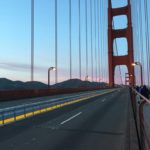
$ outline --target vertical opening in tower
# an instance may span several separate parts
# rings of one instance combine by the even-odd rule
[[[119,29],[123,29],[127,28],[128,23],[127,18],[127,16],[125,15],[120,15],[118,16],[114,16],[113,18],[113,22],[112,23],[113,27],[112,28],[116,30]]]
[[[112,8],[117,8],[127,6],[128,2],[127,0],[112,0]]]
[[[126,38],[116,38],[115,40],[114,38],[113,45],[113,56],[123,56],[128,54],[128,43]]]
[[[117,65],[115,68],[115,73],[114,80],[115,78],[114,82],[115,80],[115,85],[122,85],[129,84],[129,79],[127,75],[128,75],[128,70],[126,65]]]

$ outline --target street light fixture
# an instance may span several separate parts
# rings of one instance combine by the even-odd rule
[[[136,65],[140,66],[140,70],[141,78],[141,86],[143,86],[143,73],[142,64],[139,62],[135,62],[131,64],[133,65],[131,66],[136,66]]]
[[[50,71],[56,71],[56,68],[54,67],[50,67],[48,70],[48,89],[50,86]]]

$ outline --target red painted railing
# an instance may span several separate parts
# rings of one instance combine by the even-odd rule
[[[16,90],[4,91],[0,91],[0,101],[14,100],[19,99],[25,98],[36,97],[46,96],[60,94],[66,94],[79,92],[90,91],[102,89],[107,89],[105,88],[98,88],[100,87],[94,88],[88,88],[82,87],[80,88],[72,88],[56,89],[52,88],[48,89],[40,89],[24,90]]]
[[[150,125],[149,127],[150,122],[147,122],[145,117],[144,114],[144,107],[146,104],[150,105],[150,100],[149,100],[142,95],[138,92],[135,89],[131,88],[131,94],[133,107],[135,120],[136,122],[138,135],[139,141],[139,145],[141,150],[150,150],[150,137],[148,136],[150,132],[150,127],[149,129]]]

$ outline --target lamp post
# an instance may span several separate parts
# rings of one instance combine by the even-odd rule
[[[54,67],[50,67],[48,70],[48,89],[50,86],[50,71],[56,71],[56,68]]]
[[[143,73],[142,64],[139,62],[135,62],[131,64],[133,65],[131,66],[136,66],[136,65],[140,66],[140,70],[141,78],[141,86],[143,86]]]

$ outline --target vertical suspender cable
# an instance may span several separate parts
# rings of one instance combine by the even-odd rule
[[[141,0],[138,1],[140,1],[139,4],[139,11],[140,13],[141,12],[140,14],[139,12],[140,15],[140,23],[141,21],[140,26],[140,32],[141,42],[141,46],[142,50],[141,48],[141,56],[142,54],[141,59],[143,66],[143,70],[145,70],[145,66],[144,57],[144,48],[143,44],[144,46],[143,41],[143,27],[142,20],[143,22],[142,18],[142,3]],[[145,74],[145,72],[143,71],[144,76]],[[145,79],[144,77],[144,81],[145,83]]]
[[[149,18],[148,13],[149,15],[148,10],[148,3],[146,0],[146,6],[147,10],[146,8],[147,14],[147,25],[148,33],[147,31],[148,37],[148,52],[147,56],[148,70],[148,85],[150,85],[150,74],[149,76],[150,70],[150,56],[149,58],[150,54],[150,42],[149,44],[150,40],[150,35],[148,34],[150,34],[149,30],[150,32],[149,27]]]
[[[138,31],[137,29],[138,37],[138,41],[139,45],[138,48],[139,54],[138,58],[141,63],[141,44],[140,31],[140,22],[141,24],[140,19],[140,14],[138,14],[142,12],[139,12],[139,1],[137,1],[136,6],[137,22]]]
[[[138,10],[140,10],[139,5],[140,5],[138,0],[137,3],[135,4],[137,4],[136,8],[137,12],[136,11],[137,17],[138,24],[137,22],[138,26],[138,38],[139,42],[138,40],[139,46],[138,50],[139,56],[138,60],[139,58],[139,62],[141,62],[143,64],[141,57],[142,59],[142,45],[141,40],[142,42],[141,37],[141,26],[140,13],[142,13]],[[139,85],[141,81],[140,80],[140,72],[139,75]]]
[[[104,56],[102,62],[102,65],[104,69],[104,57],[105,57],[104,54],[104,23],[102,23],[102,56]],[[103,0],[102,1],[102,8],[101,6],[102,12],[102,19],[104,22],[104,11],[103,13],[104,9],[104,5]],[[104,82],[104,71],[102,71],[102,79]]]
[[[147,20],[146,18],[147,30],[147,46],[148,44],[147,53],[147,65],[148,67],[147,72],[148,76],[147,74],[148,81],[148,85],[150,85],[150,80],[149,76],[150,68],[150,63],[149,59],[150,53],[149,51],[150,47],[149,38],[150,40],[149,35],[149,24],[148,17],[148,13],[147,0],[145,0],[146,2],[146,14]]]
[[[136,13],[137,17],[135,17],[135,34],[134,38],[137,38],[135,40],[137,44],[135,45],[137,46],[136,49],[136,54],[135,52],[136,56],[136,59],[135,57],[136,61],[139,61],[139,41],[138,36],[139,38],[138,29],[138,17],[137,7],[137,3],[135,3],[134,6],[134,13],[135,15]],[[135,70],[137,75],[136,80],[137,85],[139,83],[139,79],[138,76],[139,78],[139,74],[138,70]]]
[[[72,17],[71,5],[72,7],[71,3],[72,5],[71,0],[69,0],[69,37],[70,51],[70,79],[72,79],[72,38],[71,40],[72,36],[72,18],[71,15]]]
[[[96,13],[97,27],[97,50],[96,53],[97,51],[96,57],[97,55],[97,82],[99,82],[99,26],[98,28],[99,24],[98,11],[98,0],[96,0],[96,7],[97,5],[96,9]]]
[[[107,16],[106,18],[106,9],[107,11],[106,6],[106,0],[104,3],[104,54],[105,58],[104,56],[105,60],[104,59],[105,66],[104,64],[105,68],[104,74],[105,80],[106,83],[107,81],[107,69],[106,71],[107,66],[106,55],[106,44],[107,46],[106,39],[107,39],[106,36],[107,27],[106,22],[107,18],[106,20]]]
[[[134,52],[134,58],[137,62],[138,60],[138,51],[139,45],[138,47],[139,42],[138,41],[137,28],[137,24],[136,20],[137,22],[137,17],[135,17],[136,12],[137,14],[136,9],[135,3],[133,0],[131,6],[132,4],[132,14],[133,20],[132,20],[134,28],[133,27],[133,32],[134,40],[133,38],[134,45],[134,49],[135,47]],[[135,69],[135,74],[136,72],[137,76],[135,79],[136,84],[138,81],[138,77],[137,79],[138,75],[138,71],[139,70]]]
[[[148,59],[149,61],[149,47],[150,49],[149,40],[149,34],[148,21],[148,11],[147,4],[147,0],[144,0],[145,15],[145,25],[146,31],[145,29],[146,41],[146,51],[147,55],[146,53],[147,59],[147,78],[148,84],[150,84],[149,77],[149,70],[150,72],[149,68],[149,64],[150,66]]]
[[[34,79],[34,0],[31,0],[31,81],[35,80]]]
[[[107,34],[107,30],[108,24],[107,23],[108,19],[106,18],[108,18],[107,13],[108,1],[105,1],[105,18],[104,16],[105,22],[105,56],[106,54],[105,61],[105,67],[108,68],[108,61],[107,48],[107,44],[108,46],[107,42],[108,43],[107,39],[108,41]],[[106,76],[105,82],[108,82],[108,71],[109,70],[105,69],[105,75],[106,73],[105,77]]]
[[[143,44],[143,30],[142,17],[142,5],[141,7],[142,4],[140,0],[139,1],[139,10],[140,14],[139,12],[140,26],[140,34],[141,48],[141,62],[143,66],[143,70],[146,70],[145,69],[144,57],[143,53],[144,49]],[[144,75],[144,71],[143,72]]]
[[[88,27],[87,22],[87,0],[85,0],[85,16],[86,30],[86,77],[88,77],[88,34],[87,31],[88,33],[88,29],[87,25]]]
[[[102,58],[103,54],[103,41],[102,43],[103,39],[103,23],[101,23],[101,53],[100,51],[101,59],[100,61],[101,65],[101,83],[103,80],[103,62],[102,60],[103,56]],[[100,1],[100,17],[102,22],[103,22],[102,11],[102,1]]]
[[[146,11],[144,11],[145,25],[145,31],[146,45],[146,56],[145,54],[146,60],[146,75],[147,79],[146,82],[148,82],[148,74],[149,76],[148,69],[148,63],[147,59],[148,51],[148,36],[147,31],[148,33],[147,20],[147,14],[146,10],[147,6],[146,8],[147,3],[146,5],[146,0],[144,0],[144,10]]]
[[[81,18],[80,20],[81,16],[81,12],[80,11],[81,11],[80,4],[80,0],[78,0],[79,9],[79,77],[81,81],[81,22],[80,24]]]
[[[147,71],[146,70],[147,76],[147,83],[148,81],[148,66],[147,57],[146,56],[147,56],[148,54],[148,36],[147,31],[148,33],[147,20],[147,16],[146,7],[147,9],[146,5],[147,5],[145,0],[144,1],[144,7],[145,13],[144,11],[145,23],[145,30],[146,44],[146,54],[145,58],[146,57],[146,69]]]
[[[95,27],[95,69],[96,75],[95,73],[96,79],[96,83],[97,81],[97,55],[96,50],[97,52],[96,42],[96,38],[97,36],[96,31],[97,33],[96,26],[96,22],[97,24],[96,17],[96,0],[94,0],[94,13]]]
[[[55,83],[57,83],[58,79],[57,81],[58,73],[58,67],[57,62],[58,64],[57,56],[58,58],[57,53],[58,47],[57,46],[58,42],[57,44],[57,0],[55,0],[55,65],[56,69],[55,74]]]
[[[98,72],[99,76],[99,83],[100,81],[100,36],[99,38],[100,34],[100,20],[99,16],[100,18],[99,12],[100,14],[99,5],[99,0],[97,0],[97,10],[98,16],[97,14],[98,20],[98,70],[99,74]]]
[[[105,55],[104,59],[104,63],[105,69],[106,67],[106,61],[105,48],[106,44],[105,46],[106,42],[105,44],[106,41],[104,40],[106,40],[105,35],[105,30],[106,24],[105,20],[106,22],[105,17],[105,1],[103,0],[103,6],[104,10],[103,8],[104,13],[103,16],[104,22],[104,26],[103,31],[104,29],[103,34],[104,41],[103,39],[104,52],[104,57]],[[106,69],[104,71],[104,83],[106,80]]]
[[[109,83],[109,73],[107,73],[107,83]],[[107,44],[107,56],[108,56],[108,44]],[[107,10],[108,10],[108,1],[107,1]],[[107,67],[107,72],[108,72],[109,69],[109,67]],[[107,57],[107,64],[108,64],[108,59],[110,59]],[[108,27],[108,20],[107,20],[107,27]],[[108,43],[108,38],[107,38],[107,43]],[[107,31],[106,32],[108,32],[108,28],[107,28]],[[108,15],[108,12],[107,15]],[[107,17],[108,18],[108,16]],[[107,35],[108,36],[108,34]],[[109,66],[107,65],[107,66]]]
[[[106,39],[106,45],[109,45],[107,44],[108,42],[108,37],[107,39],[108,34],[107,36],[108,27],[107,29],[108,25],[108,12],[107,14],[108,6],[108,1],[106,1],[106,9],[105,7],[106,15],[105,19],[106,21],[106,27],[105,31]],[[106,71],[107,75],[106,76],[106,82],[108,83],[109,82],[108,79],[109,81],[108,77],[109,79],[108,74],[109,74],[108,71],[108,46],[106,46],[106,52],[105,52],[107,57],[106,58],[106,67],[107,65],[106,69],[107,67]]]
[[[100,77],[102,82],[103,80],[103,69],[102,71],[103,67],[102,62],[103,62],[102,57],[103,59],[102,55],[103,57],[103,46],[102,42],[103,38],[103,23],[101,23],[101,41],[100,40],[101,48],[100,55],[101,55],[100,59],[101,67],[101,72]],[[103,21],[102,16],[102,1],[100,1],[100,7],[101,5],[100,10],[100,18],[101,22]]]
[[[140,56],[139,50],[140,46],[139,35],[139,13],[137,5],[138,3],[139,2],[135,3],[135,12],[137,15],[136,19],[137,29],[136,34],[137,32],[137,40],[138,44],[137,47],[138,45],[137,50],[137,60],[139,60]]]
[[[141,40],[140,36],[141,38],[140,33],[140,23],[141,25],[139,13],[142,13],[140,12],[139,11],[139,4],[138,0],[135,4],[137,17],[136,16],[137,20],[137,24],[136,22],[137,26],[137,33],[138,35],[137,40],[139,45],[138,46],[138,50],[137,48],[138,52],[138,53],[137,57],[138,61],[142,63],[141,60],[141,48],[142,50],[141,45]],[[139,79],[138,83],[140,84],[140,74],[138,70],[138,77],[139,75],[138,81]]]
[[[93,12],[92,6],[93,8],[92,4],[92,0],[90,0],[90,18],[91,22],[90,20],[91,24],[91,69],[92,81],[93,83],[93,16],[92,18],[93,14],[92,12]]]

